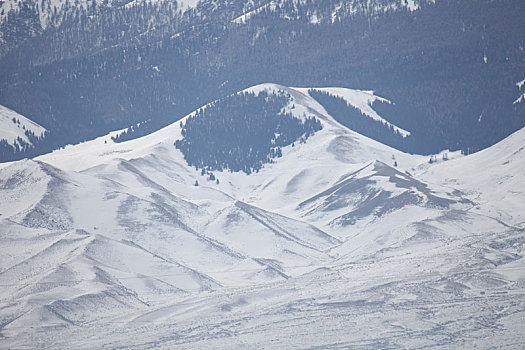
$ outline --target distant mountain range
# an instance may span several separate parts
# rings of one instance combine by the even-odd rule
[[[68,144],[89,140],[115,130],[127,128],[126,139],[145,135],[178,120],[200,106],[218,100],[255,84],[274,82],[289,86],[306,86],[314,88],[339,87],[371,91],[393,103],[376,106],[376,113],[385,121],[411,133],[410,142],[390,144],[408,152],[428,155],[446,149],[471,153],[488,147],[525,125],[522,81],[525,77],[524,4],[518,0],[360,1],[207,1],[178,3],[171,1],[9,1],[1,3],[0,46],[0,103],[49,130],[45,140],[28,149],[4,148],[1,160],[18,159],[48,152]],[[6,139],[4,144],[14,144]]]

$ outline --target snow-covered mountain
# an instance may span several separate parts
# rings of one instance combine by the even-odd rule
[[[33,134],[37,137],[43,137],[46,130],[45,128],[27,118],[8,108],[0,105],[0,140],[5,140],[5,142],[12,146],[17,145],[22,148],[26,144],[32,145],[31,141],[28,137],[26,132],[29,132]]]
[[[315,117],[323,127],[305,140],[282,147],[282,157],[273,158],[258,171],[250,173],[213,170],[214,176],[188,165],[183,154],[173,143],[184,138],[183,126],[192,118],[203,118],[203,109],[221,106],[219,100],[178,122],[145,137],[117,144],[111,140],[115,133],[35,158],[0,165],[0,332],[2,347],[108,348],[350,348],[489,347],[520,348],[525,342],[522,330],[525,311],[525,284],[523,182],[525,129],[475,155],[430,163],[428,157],[406,154],[342,127],[305,88],[293,88],[264,83],[242,92],[283,96],[288,99],[279,116]],[[361,90],[337,89],[349,103],[373,114]]]

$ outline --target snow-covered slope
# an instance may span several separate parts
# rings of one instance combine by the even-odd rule
[[[17,144],[21,147],[20,140],[30,145],[31,143],[26,134],[26,130],[32,132],[35,136],[40,137],[45,133],[46,129],[27,118],[6,107],[0,105],[0,140],[6,140],[8,144],[13,145]]]
[[[200,171],[188,166],[173,143],[182,137],[179,122],[142,138],[115,144],[110,135],[33,159],[0,165],[0,301],[0,332],[4,347],[103,348],[268,348],[313,347],[336,348],[501,347],[518,348],[525,344],[522,330],[525,305],[524,231],[523,182],[525,131],[521,131],[481,153],[431,165],[426,157],[404,154],[342,127],[305,90],[267,83],[247,89],[253,93],[285,91],[290,97],[284,109],[299,118],[313,114],[324,126],[305,142],[283,147],[282,156],[253,174],[213,171],[221,182],[209,181]]]
[[[494,146],[469,156],[441,163],[423,172],[420,177],[434,182],[439,181],[448,186],[456,186],[467,192],[476,199],[477,203],[484,204],[474,209],[487,212],[487,214],[514,226],[525,227],[525,212],[523,205],[525,198],[525,149],[525,129],[521,129]]]

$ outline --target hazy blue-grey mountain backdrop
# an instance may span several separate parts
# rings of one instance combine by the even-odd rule
[[[290,86],[326,87],[335,86],[373,90],[394,104],[375,104],[383,119],[412,132],[408,139],[377,131],[366,135],[408,152],[422,154],[434,153],[443,149],[460,150],[470,153],[486,148],[525,125],[525,102],[515,103],[521,94],[516,82],[522,80],[525,69],[525,4],[519,0],[445,0],[408,2],[397,0],[356,1],[324,0],[294,1],[290,0],[220,1],[203,0],[194,7],[183,7],[172,1],[101,1],[91,0],[58,2],[26,0],[12,6],[13,1],[4,1],[0,27],[0,103],[47,128],[46,135],[30,135],[32,142],[17,146],[4,140],[0,144],[0,160],[6,161],[41,154],[70,143],[77,143],[117,129],[130,128],[116,140],[122,141],[144,135],[181,118],[198,107],[258,83],[272,82]],[[345,125],[351,128],[374,128],[361,125],[357,115]],[[329,109],[338,109],[336,102],[323,98]]]

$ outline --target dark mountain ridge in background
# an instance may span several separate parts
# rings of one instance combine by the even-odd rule
[[[274,2],[202,1],[193,8],[182,8],[170,1],[144,2],[107,2],[85,1],[82,6],[67,4],[42,27],[37,7],[28,5],[9,15],[1,25],[2,41],[0,64],[0,103],[35,121],[49,131],[46,138],[28,150],[18,151],[3,144],[2,161],[17,159],[47,152],[63,145],[82,141],[133,125],[119,141],[144,135],[178,120],[198,107],[259,83],[274,82],[289,86],[321,87],[336,86],[372,90],[394,103],[378,107],[383,118],[411,132],[413,142],[401,149],[410,153],[429,154],[445,149],[473,152],[488,147],[525,125],[525,104],[518,99],[522,92],[516,84],[525,77],[524,2],[516,0],[415,2],[414,8],[408,8],[405,2],[384,0],[365,3],[358,1],[281,1]]]

